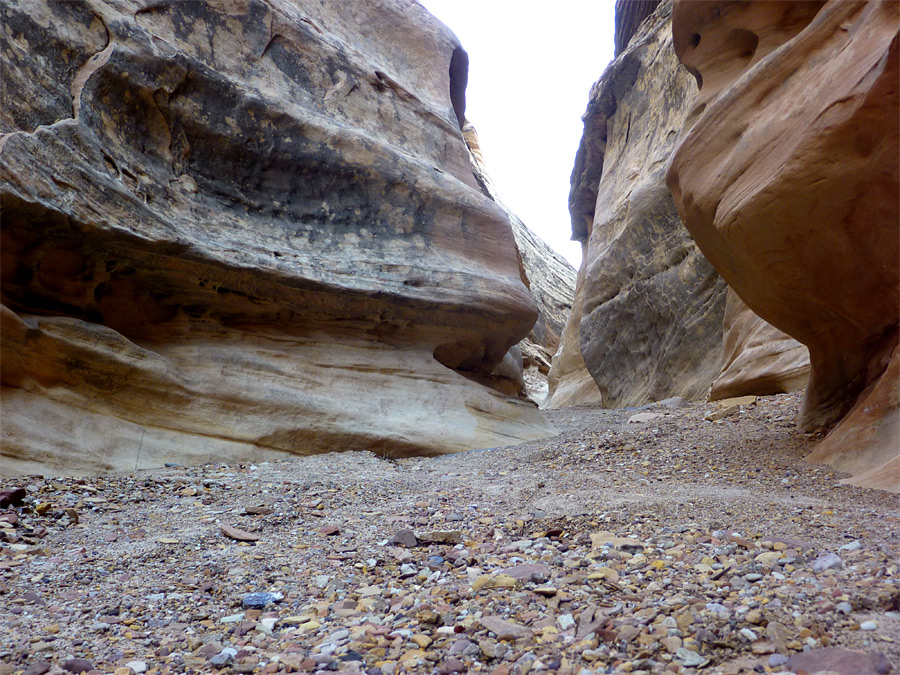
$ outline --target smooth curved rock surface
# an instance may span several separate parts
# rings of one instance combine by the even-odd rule
[[[849,429],[861,401],[873,395],[875,404],[866,414],[873,435],[865,453],[880,458],[900,448],[895,398],[873,393],[897,388],[888,366],[898,343],[900,244],[900,127],[898,37],[900,6],[895,2],[708,2],[677,0],[674,11],[674,46],[681,62],[695,75],[701,90],[671,163],[667,180],[683,220],[708,259],[756,314],[809,347],[811,370],[801,421],[814,429],[844,420],[831,435],[860,436]],[[826,458],[835,465],[859,453],[854,442]],[[850,459],[854,472],[877,472],[879,459],[859,464]]]
[[[867,387],[860,395],[852,409],[806,459],[810,461],[830,464],[839,470],[852,474],[851,478],[841,481],[851,485],[881,489],[896,492],[900,491],[900,445],[898,441],[900,426],[900,348],[895,348],[884,374]]]
[[[584,362],[581,350],[580,322],[583,316],[584,288],[584,275],[587,243],[582,242],[582,261],[576,281],[576,288],[571,310],[564,329],[557,352],[553,355],[547,380],[548,386],[548,395],[542,407],[550,409],[557,409],[576,405],[595,403],[602,404],[602,396],[600,390]]]
[[[723,370],[712,383],[709,397],[712,401],[749,395],[771,395],[800,390],[806,386],[809,378],[809,356],[806,347],[769,324],[752,312],[730,287],[727,292],[723,344],[725,359]]]
[[[637,34],[592,89],[584,121],[585,131],[576,158],[569,201],[574,237],[587,241],[583,285],[583,315],[579,324],[581,356],[600,391],[604,406],[620,407],[644,404],[676,396],[696,400],[706,398],[710,384],[722,367],[722,323],[726,285],[702,255],[683,226],[664,182],[666,165],[696,89],[691,77],[678,66],[671,46],[670,3],[663,3],[641,26]],[[575,369],[569,377],[573,383],[579,378]]]
[[[400,0],[361,3],[317,2],[138,3],[8,1],[0,31],[4,56],[0,149],[2,244],[4,473],[116,470],[178,462],[217,461],[354,448],[393,454],[441,453],[541,437],[552,431],[533,405],[505,396],[516,383],[494,371],[534,325],[537,307],[523,284],[508,215],[480,191],[460,131],[464,116],[465,56],[454,36],[415,2]]]

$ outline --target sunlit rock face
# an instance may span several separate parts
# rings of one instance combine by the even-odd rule
[[[896,455],[900,440],[897,408],[898,268],[900,264],[898,104],[898,2],[835,0],[824,2],[708,2],[677,0],[673,14],[674,46],[681,62],[694,74],[701,88],[667,175],[680,215],[706,256],[752,310],[808,347],[812,369],[801,420],[811,429],[839,422],[819,458],[854,472],[861,483],[897,489],[900,484]]]
[[[678,64],[671,46],[670,3],[663,3],[641,25],[624,50],[593,87],[584,120],[585,130],[575,161],[569,202],[575,236],[587,244],[579,289],[562,348],[575,343],[596,388],[590,388],[575,353],[559,353],[554,361],[561,369],[552,382],[550,405],[554,407],[598,398],[608,407],[638,405],[675,396],[691,399],[706,399],[710,384],[722,367],[722,330],[726,285],[694,244],[681,223],[664,180],[667,162],[696,90],[693,80]]]
[[[532,404],[503,395],[517,390],[514,379],[495,372],[509,350],[532,330],[538,311],[521,277],[507,213],[485,196],[474,178],[462,134],[466,58],[454,36],[413,1],[346,2],[127,2],[5,2],[0,30],[4,62],[0,116],[0,195],[2,199],[3,473],[120,470],[178,462],[239,460],[348,449],[369,449],[385,454],[442,453],[542,437],[552,431]]]

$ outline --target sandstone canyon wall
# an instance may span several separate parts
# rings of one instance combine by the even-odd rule
[[[455,37],[415,2],[400,0],[355,3],[260,0],[221,3],[12,0],[3,4],[0,130],[0,206],[2,210],[2,473],[128,470],[172,462],[232,461],[346,449],[368,449],[389,454],[449,452],[537,438],[552,432],[533,404],[503,395],[515,390],[516,362],[507,355],[532,329],[539,311],[523,282],[508,214],[484,194],[473,173],[462,134],[466,57]],[[505,360],[513,379],[496,372]]]
[[[587,243],[575,308],[568,324],[563,353],[557,355],[550,406],[555,407],[597,398],[580,367],[580,355],[605,406],[612,407],[638,405],[675,396],[693,399],[705,398],[711,382],[721,369],[722,322],[725,308],[725,284],[701,254],[680,221],[664,180],[666,164],[696,89],[693,79],[679,67],[671,46],[670,3],[662,3],[648,19],[640,24],[634,36],[592,89],[584,122],[585,130],[576,158],[569,201],[574,237]]]
[[[898,47],[899,4],[891,1],[749,2],[700,2],[677,0],[673,15],[674,45],[680,60],[697,79],[699,94],[672,159],[667,179],[683,220],[706,255],[749,308],[808,347],[812,366],[801,421],[810,429],[837,425],[812,457],[856,474],[853,483],[900,490],[900,442],[898,320],[900,313],[900,187],[900,129]]]
[[[806,386],[809,376],[809,352],[803,345],[766,322],[749,309],[736,293],[729,287],[726,298],[723,344],[725,364],[722,371],[711,384],[709,400],[718,400],[749,395],[771,395],[801,390]]]
[[[573,309],[550,375],[550,408],[597,401],[611,407],[637,405],[676,396],[692,399],[717,399],[746,394],[774,394],[802,388],[808,375],[807,349],[752,313],[713,270],[682,225],[665,182],[665,168],[696,95],[696,87],[675,57],[671,37],[671,0],[618,0],[616,4],[616,59],[593,88],[584,121],[585,131],[576,159],[570,197],[573,237],[581,241],[585,251]]]

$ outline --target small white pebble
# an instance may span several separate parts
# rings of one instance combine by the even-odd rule
[[[562,630],[566,630],[569,628],[573,627],[576,623],[571,614],[564,614],[558,617],[557,621],[559,625]]]
[[[860,630],[872,631],[878,629],[878,624],[874,621],[866,621],[860,624]]]

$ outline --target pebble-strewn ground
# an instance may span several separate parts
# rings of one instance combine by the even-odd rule
[[[255,466],[176,467],[121,476],[6,480],[0,488],[25,487],[25,498],[0,516],[0,674],[94,670],[104,673],[254,672],[437,673],[663,673],[811,672],[878,673],[900,665],[899,496],[839,485],[840,474],[801,461],[813,442],[793,425],[799,396],[763,398],[714,422],[704,419],[715,405],[641,410],[660,417],[627,423],[637,412],[582,408],[551,413],[561,435],[528,445],[428,459],[389,461],[367,452],[317,456]]]

